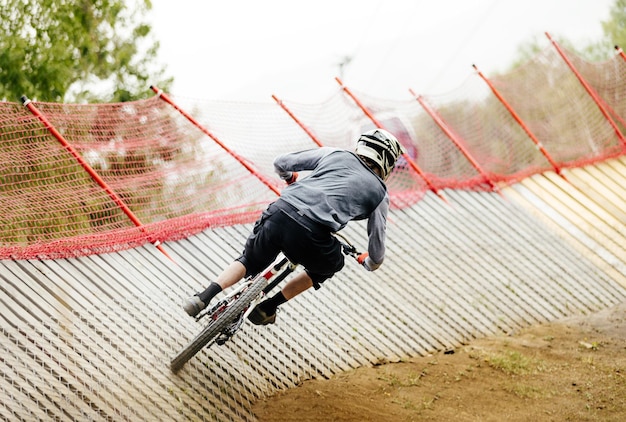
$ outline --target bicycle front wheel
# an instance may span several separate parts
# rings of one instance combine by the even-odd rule
[[[259,277],[241,295],[230,303],[227,309],[220,314],[216,320],[212,321],[184,348],[171,360],[170,369],[174,372],[179,371],[184,365],[188,361],[211,341],[217,335],[237,318],[262,291],[267,284],[267,280],[263,277]]]

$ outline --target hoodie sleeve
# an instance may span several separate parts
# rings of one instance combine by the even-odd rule
[[[363,264],[367,269],[371,271],[378,269],[384,260],[386,250],[385,246],[386,234],[386,223],[389,206],[389,199],[388,195],[386,195],[379,205],[369,217],[367,226],[368,236],[368,256]]]
[[[275,171],[281,179],[286,180],[291,179],[293,172],[306,171],[315,169],[320,161],[329,154],[337,150],[336,148],[326,147],[319,148],[284,154],[276,157],[273,164]]]

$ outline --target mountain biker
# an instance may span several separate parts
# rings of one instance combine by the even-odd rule
[[[277,307],[310,288],[319,289],[322,283],[344,267],[344,258],[340,242],[331,234],[344,228],[350,220],[367,219],[368,252],[361,255],[358,260],[369,271],[374,271],[382,264],[385,253],[386,220],[389,207],[389,198],[385,183],[403,150],[395,136],[382,129],[374,129],[360,135],[354,152],[335,148],[325,147],[280,155],[274,161],[275,172],[288,184],[276,201],[269,205],[256,222],[252,232],[246,242],[242,255],[233,262],[203,291],[187,299],[182,306],[189,316],[196,316],[219,292],[233,285],[243,278],[259,273],[273,262],[281,251],[291,262],[301,264],[305,270],[294,276],[278,293],[256,306],[247,317],[257,326],[275,323]],[[297,181],[298,172],[310,171],[309,175]]]

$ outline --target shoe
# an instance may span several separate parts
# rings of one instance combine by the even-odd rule
[[[204,302],[196,295],[188,298],[184,301],[183,306],[184,311],[190,316],[194,317],[200,313],[206,306]]]
[[[258,325],[263,325],[274,324],[276,319],[276,312],[268,315],[264,310],[260,309],[260,304],[252,310],[248,316],[248,320],[252,322],[253,324]]]

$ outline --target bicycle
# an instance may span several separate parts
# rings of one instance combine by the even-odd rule
[[[234,290],[218,301],[215,305],[206,308],[195,317],[197,322],[208,316],[209,321],[202,331],[177,354],[170,362],[170,368],[172,372],[176,373],[194,356],[206,346],[210,347],[214,342],[221,347],[240,330],[252,309],[262,301],[264,297],[297,268],[297,264],[290,262],[286,257],[282,257],[262,272],[246,279]],[[355,258],[360,264],[367,254],[362,254],[342,235],[336,233],[334,234],[344,240],[341,244],[343,254]]]

